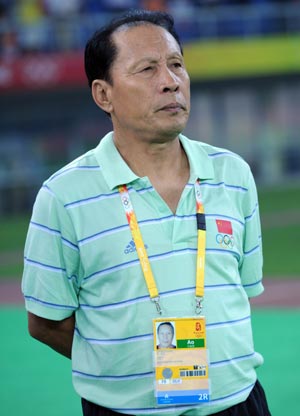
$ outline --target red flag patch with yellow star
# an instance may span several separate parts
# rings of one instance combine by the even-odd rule
[[[217,219],[216,222],[217,228],[219,233],[222,233],[231,235],[233,234],[232,225],[230,221],[226,220]]]

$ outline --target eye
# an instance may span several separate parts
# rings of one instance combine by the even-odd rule
[[[182,68],[183,66],[181,62],[174,62],[173,65],[175,68]]]
[[[148,67],[143,68],[141,72],[149,72],[149,71],[153,70],[153,66],[146,66]]]

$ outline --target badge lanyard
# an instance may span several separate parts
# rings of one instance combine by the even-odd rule
[[[123,185],[118,188],[120,193],[122,202],[126,215],[127,219],[136,248],[142,270],[147,286],[151,300],[155,303],[158,314],[162,313],[159,301],[159,294],[154,277],[152,272],[150,263],[137,220],[129,195],[126,185]],[[206,227],[204,210],[200,190],[200,182],[198,178],[194,185],[196,201],[197,236],[198,237],[197,246],[196,284],[196,314],[201,314],[202,310],[202,305],[204,294],[204,281],[205,259],[206,235]]]

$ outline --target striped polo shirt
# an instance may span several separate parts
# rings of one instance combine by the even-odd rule
[[[72,354],[73,383],[78,394],[88,400],[121,413],[152,415],[159,414],[176,416],[184,413],[195,416],[209,415],[246,400],[256,380],[256,369],[264,360],[254,349],[248,297],[262,293],[262,260],[260,223],[256,188],[248,164],[234,153],[180,136],[180,140],[189,160],[190,178],[183,192],[175,215],[153,187],[147,177],[138,177],[131,171],[114,146],[113,133],[108,133],[96,148],[88,152],[57,172],[44,183],[35,202],[25,247],[25,261],[22,287],[28,311],[47,319],[60,320],[76,313],[76,323]],[[196,208],[194,184],[199,177],[207,226],[204,308],[207,324],[207,342],[210,360],[211,400],[207,404],[156,407],[154,393],[153,344],[152,320],[158,316],[155,305],[151,302],[118,190],[118,185],[127,184],[160,295],[163,317],[195,316],[195,288],[197,241]]]

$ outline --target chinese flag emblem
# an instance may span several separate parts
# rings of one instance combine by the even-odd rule
[[[216,219],[217,228],[219,233],[222,233],[232,235],[233,233],[232,229],[232,225],[230,221],[226,220],[222,220],[218,219],[217,221]]]

